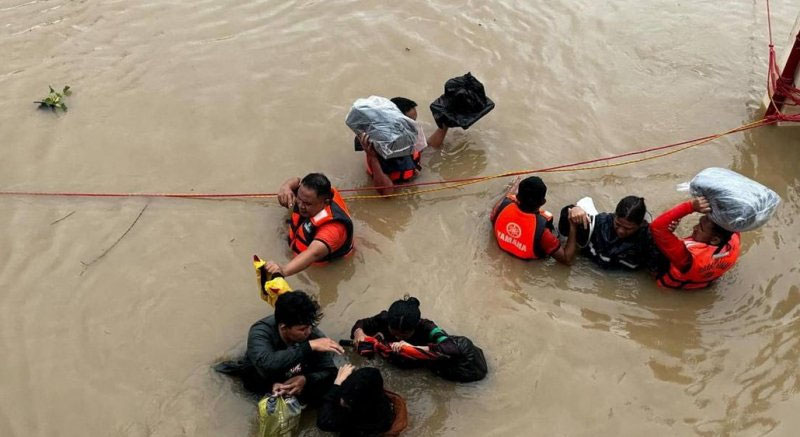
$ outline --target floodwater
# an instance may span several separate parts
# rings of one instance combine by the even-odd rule
[[[767,26],[763,2],[676,1],[327,1],[3,0],[0,4],[0,190],[132,192],[272,192],[288,177],[322,170],[340,187],[367,186],[362,155],[352,152],[352,134],[342,122],[353,99],[368,95],[407,96],[420,103],[420,120],[429,133],[434,128],[427,105],[441,93],[444,80],[471,70],[483,83],[498,107],[469,131],[453,130],[443,151],[425,150],[423,182],[567,163],[720,132],[757,119],[765,82]],[[625,194],[642,194],[655,215],[685,198],[675,187],[709,165],[732,168],[777,190],[784,202],[769,225],[744,235],[741,262],[713,289],[690,295],[659,290],[647,276],[602,272],[583,259],[570,269],[552,262],[525,263],[500,253],[491,237],[487,212],[506,180],[400,199],[350,201],[356,227],[356,255],[326,268],[311,268],[289,281],[317,295],[325,311],[321,328],[335,339],[346,336],[353,321],[381,310],[406,292],[421,298],[423,314],[451,332],[470,337],[486,351],[491,373],[483,382],[456,386],[423,373],[383,368],[388,386],[408,398],[411,435],[584,436],[609,435],[793,435],[800,426],[800,222],[794,219],[800,210],[800,129],[769,127],[733,135],[700,147],[647,162],[600,170],[546,174],[551,211],[588,194],[607,211]],[[282,211],[273,200],[204,200],[1,196],[0,207],[0,436],[247,436],[254,432],[255,408],[230,379],[213,373],[211,364],[241,354],[249,325],[271,311],[257,296],[251,255],[287,261]],[[780,52],[799,9],[794,0],[772,1],[774,33]],[[48,84],[73,87],[67,114],[38,111],[31,102],[45,96]],[[311,414],[303,423],[301,435],[316,436]]]

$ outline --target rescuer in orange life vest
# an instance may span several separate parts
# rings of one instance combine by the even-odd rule
[[[310,173],[302,179],[292,178],[282,184],[278,192],[278,200],[281,205],[292,211],[288,231],[288,243],[295,255],[293,259],[283,266],[271,261],[267,262],[265,266],[268,272],[273,274],[277,273],[287,277],[302,271],[314,262],[325,262],[348,255],[353,250],[353,224],[347,207],[337,190],[331,187],[329,179],[321,173]]]
[[[669,265],[658,277],[658,284],[664,287],[691,290],[706,288],[736,264],[740,249],[740,233],[728,231],[713,222],[708,214],[711,210],[709,203],[704,197],[697,197],[680,204],[656,218],[650,226],[655,244],[669,261]],[[690,237],[681,240],[673,233],[681,218],[693,212],[697,212],[703,214]]]
[[[564,248],[559,240],[551,231],[553,227],[551,214],[540,209],[546,202],[546,195],[547,187],[539,177],[532,176],[520,181],[515,182],[507,191],[504,196],[495,206],[491,215],[491,219],[494,225],[494,236],[501,249],[519,258],[527,260],[536,259],[541,259],[551,256],[561,263],[570,265],[576,254],[576,239],[577,229],[575,223],[570,222],[568,237]]]

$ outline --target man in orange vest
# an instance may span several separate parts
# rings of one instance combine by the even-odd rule
[[[704,197],[696,197],[672,208],[655,219],[650,227],[655,244],[669,261],[666,271],[660,273],[657,279],[660,286],[686,290],[695,290],[707,287],[733,267],[737,261],[740,250],[740,236],[738,232],[730,232],[713,222],[708,214],[711,210],[709,203]],[[694,212],[703,214],[690,237],[681,239],[673,233],[680,219]]]
[[[519,182],[514,183],[507,191],[504,196],[495,206],[491,215],[496,241],[501,249],[519,258],[527,260],[536,259],[541,259],[551,256],[561,263],[570,265],[576,254],[576,224],[571,221],[568,237],[564,247],[552,231],[553,227],[551,214],[540,209],[546,202],[546,195],[547,187],[539,177],[531,176]]]
[[[353,224],[347,207],[337,190],[331,187],[329,179],[321,173],[311,173],[302,178],[291,178],[282,184],[278,193],[278,202],[291,211],[288,233],[288,243],[295,255],[293,259],[283,266],[271,261],[267,262],[265,266],[268,272],[287,277],[302,271],[314,263],[331,261],[349,254],[353,248]]]

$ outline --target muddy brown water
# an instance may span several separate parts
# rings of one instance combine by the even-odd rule
[[[498,108],[468,131],[453,130],[443,151],[425,150],[423,182],[559,164],[686,139],[732,128],[757,118],[765,81],[766,23],[762,2],[516,1],[385,2],[371,1],[71,1],[3,0],[0,9],[0,190],[140,192],[273,192],[286,177],[324,170],[338,187],[367,186],[362,155],[352,152],[352,135],[342,122],[351,101],[365,95],[408,96],[420,103],[420,120],[430,133],[433,123],[427,107],[447,78],[471,71],[484,82]],[[611,169],[545,175],[551,211],[588,194],[605,210],[626,194],[642,194],[655,214],[684,199],[674,187],[707,166],[726,166],[773,187],[784,201],[769,225],[744,235],[741,262],[712,290],[689,295],[660,291],[646,275],[602,272],[584,259],[569,269],[551,262],[525,263],[500,253],[491,237],[487,211],[505,181],[401,199],[350,202],[357,230],[355,256],[326,268],[312,268],[290,281],[316,294],[324,307],[323,331],[343,338],[356,318],[373,314],[408,291],[421,299],[423,313],[450,332],[469,336],[485,349],[492,372],[482,383],[455,386],[423,373],[383,368],[389,386],[409,399],[410,435],[793,435],[800,426],[800,283],[798,239],[800,130],[761,128],[660,159]],[[254,432],[254,407],[229,379],[212,373],[211,364],[242,352],[248,327],[270,310],[257,296],[250,255],[286,261],[282,211],[271,201],[32,198],[0,197],[0,436],[246,436]],[[45,95],[47,85],[73,87],[67,115],[37,111],[31,102]],[[781,50],[798,11],[796,1],[773,1],[775,38]],[[300,434],[318,435],[309,416]],[[135,226],[115,244],[147,205]]]

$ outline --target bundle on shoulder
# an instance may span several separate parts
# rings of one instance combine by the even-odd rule
[[[394,158],[413,155],[414,145],[417,140],[418,133],[415,121],[405,116],[392,101],[384,97],[376,96],[356,99],[345,120],[346,125],[357,135],[366,133],[377,153],[384,159]]]
[[[761,184],[733,171],[722,168],[711,167],[700,172],[689,182],[689,190],[693,196],[703,196],[710,202],[711,210],[711,220],[728,231],[735,232],[741,232],[753,230],[765,224],[773,215],[781,200],[777,193]]]

